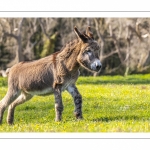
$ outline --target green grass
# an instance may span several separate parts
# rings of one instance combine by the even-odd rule
[[[54,104],[54,95],[41,97],[42,96],[35,96],[29,101],[17,107],[15,113],[15,123],[11,126],[7,125],[6,121],[7,109],[5,112],[3,119],[3,123],[0,127],[0,132],[150,132],[150,74],[145,75],[131,75],[127,77],[119,76],[110,76],[88,77],[79,77],[77,82],[77,86],[83,98],[83,114],[84,120],[79,121],[75,119],[73,114],[74,106],[72,98],[67,92],[63,92],[63,101],[64,105],[63,118],[63,122],[55,122],[54,119],[55,115]],[[6,78],[0,78],[0,99],[2,99],[6,93],[7,89],[7,82]]]

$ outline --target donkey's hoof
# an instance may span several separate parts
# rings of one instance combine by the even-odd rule
[[[74,116],[75,114],[76,119],[81,120],[83,119],[83,117],[81,113],[74,112]]]
[[[83,117],[81,116],[75,118],[78,120],[83,120]]]
[[[8,125],[13,125],[14,124],[12,120],[7,120]]]
[[[55,122],[60,122],[61,120],[61,118],[55,118]]]
[[[7,124],[11,126],[15,124],[12,122],[11,124],[10,122]]]

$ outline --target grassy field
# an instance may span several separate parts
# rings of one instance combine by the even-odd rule
[[[5,112],[2,125],[0,125],[0,132],[150,132],[150,74],[146,75],[131,75],[127,77],[119,76],[110,76],[88,77],[80,77],[77,82],[77,86],[83,98],[83,114],[84,120],[78,121],[73,117],[74,106],[72,98],[67,92],[63,92],[63,101],[64,105],[63,120],[62,122],[55,122],[54,119],[55,115],[54,106],[54,95],[44,97],[38,96],[33,97],[31,100],[17,107],[15,113],[15,122],[13,126],[7,125],[6,120],[7,111]],[[0,101],[6,93],[7,89],[7,82],[6,78],[0,78]]]

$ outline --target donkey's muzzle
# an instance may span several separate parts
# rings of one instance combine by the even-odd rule
[[[91,65],[91,69],[94,71],[99,72],[101,70],[102,66],[101,62],[99,61],[101,60],[96,59]]]

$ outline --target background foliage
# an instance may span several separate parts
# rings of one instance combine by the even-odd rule
[[[46,56],[61,49],[66,43],[70,41],[76,37],[73,30],[74,26],[77,26],[83,32],[89,24],[90,25],[94,34],[95,39],[98,41],[101,47],[100,52],[100,58],[102,62],[103,66],[101,74],[118,74],[125,75],[137,73],[148,73],[150,70],[150,39],[149,35],[150,29],[150,18],[0,18],[0,70],[5,69],[14,65],[15,63],[26,60],[26,61],[38,59]],[[85,70],[81,68],[81,75],[93,75]]]

